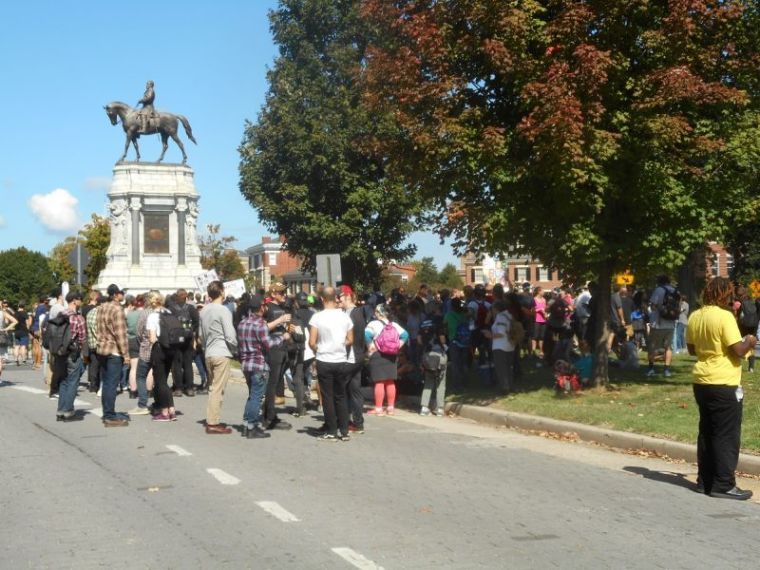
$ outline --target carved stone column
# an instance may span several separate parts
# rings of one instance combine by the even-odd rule
[[[140,265],[140,231],[141,227],[140,220],[141,198],[132,196],[130,206],[132,227],[131,236],[132,240],[131,247],[131,261],[132,265]]]
[[[177,259],[178,265],[185,265],[186,251],[185,235],[187,204],[187,200],[180,196],[177,200],[176,210],[177,220]]]

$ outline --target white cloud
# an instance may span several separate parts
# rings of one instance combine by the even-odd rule
[[[59,188],[45,194],[35,194],[28,200],[28,206],[43,225],[48,229],[57,232],[75,231],[79,229],[80,223],[77,207],[79,200],[66,190]]]
[[[85,179],[85,188],[88,190],[98,191],[101,190],[109,191],[111,187],[112,179],[108,177],[89,177]]]

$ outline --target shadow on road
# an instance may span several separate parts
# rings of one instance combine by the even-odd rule
[[[685,474],[665,471],[657,471],[637,466],[627,466],[622,469],[630,473],[636,474],[648,479],[677,486],[693,490],[697,487],[695,484],[687,479]]]

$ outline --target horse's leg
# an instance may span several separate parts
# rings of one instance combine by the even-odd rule
[[[162,151],[160,156],[158,160],[158,162],[162,162],[163,159],[165,155],[165,153],[168,147],[168,135],[164,132],[160,132],[162,144]]]
[[[118,162],[123,162],[126,158],[130,142],[130,138],[128,134],[125,137],[125,141],[124,152]]]
[[[139,148],[137,140],[138,136],[134,136],[132,140],[132,142],[136,152],[136,162],[139,162],[140,158],[140,155]]]
[[[187,157],[183,143],[177,135],[176,130],[175,132],[171,133],[171,137],[177,145],[181,151],[183,157],[182,164],[186,164],[187,161]]]

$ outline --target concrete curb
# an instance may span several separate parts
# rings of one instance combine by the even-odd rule
[[[581,440],[605,445],[616,448],[649,450],[673,458],[696,463],[697,459],[696,445],[686,444],[638,434],[611,430],[549,418],[499,410],[453,402],[448,402],[445,407],[445,411],[483,424],[557,433],[571,432],[577,434]],[[740,454],[737,470],[754,475],[760,475],[760,456]]]

